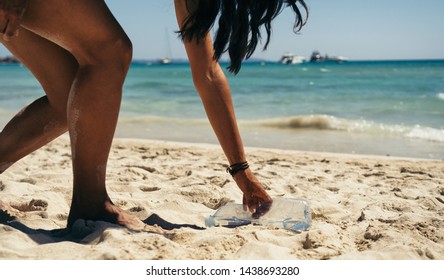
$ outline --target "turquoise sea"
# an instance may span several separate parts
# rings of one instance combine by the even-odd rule
[[[421,60],[417,61],[351,61],[339,64],[333,63],[306,63],[295,65],[282,65],[270,62],[262,63],[257,62],[246,63],[237,76],[227,74],[243,139],[246,146],[313,151],[399,156],[421,158],[444,159],[444,60]],[[124,95],[116,137],[143,138],[203,143],[217,143],[193,85],[189,66],[185,63],[161,65],[135,61],[131,67],[124,88]],[[26,68],[19,65],[0,65],[0,128],[22,107],[44,93],[37,82]]]

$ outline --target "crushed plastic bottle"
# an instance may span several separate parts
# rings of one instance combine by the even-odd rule
[[[271,209],[264,215],[258,219],[252,218],[252,213],[243,209],[243,205],[231,203],[221,207],[216,211],[214,215],[208,216],[205,221],[207,227],[221,226],[228,227],[236,227],[250,224],[259,225],[265,225],[277,228],[282,228],[297,231],[307,230],[311,225],[311,212],[309,204],[307,201],[301,199],[287,198],[274,198]]]

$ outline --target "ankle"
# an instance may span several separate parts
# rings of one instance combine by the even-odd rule
[[[103,191],[99,192],[91,191],[89,192],[77,192],[73,194],[72,200],[72,204],[73,206],[77,206],[83,208],[91,209],[92,208],[100,208],[102,207],[109,202],[111,202],[112,203],[106,191],[102,192]]]

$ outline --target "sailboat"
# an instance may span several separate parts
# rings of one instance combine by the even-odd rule
[[[166,47],[167,55],[164,57],[158,60],[157,62],[162,65],[167,65],[172,63],[171,56],[172,51],[171,50],[170,42],[168,34],[168,30],[166,27],[165,31],[165,35]]]
[[[158,60],[158,63],[161,64],[165,65],[166,64],[171,64],[171,59],[167,58],[169,57],[165,57],[163,58]]]

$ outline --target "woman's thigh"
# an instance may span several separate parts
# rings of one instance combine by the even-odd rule
[[[108,8],[103,0],[35,0],[29,1],[29,5],[23,19],[22,26],[31,31],[51,41],[72,53],[76,58],[80,64],[87,63],[91,63],[103,56],[109,55],[114,51],[115,56],[120,54],[114,50],[131,48],[131,43],[123,30]]]

